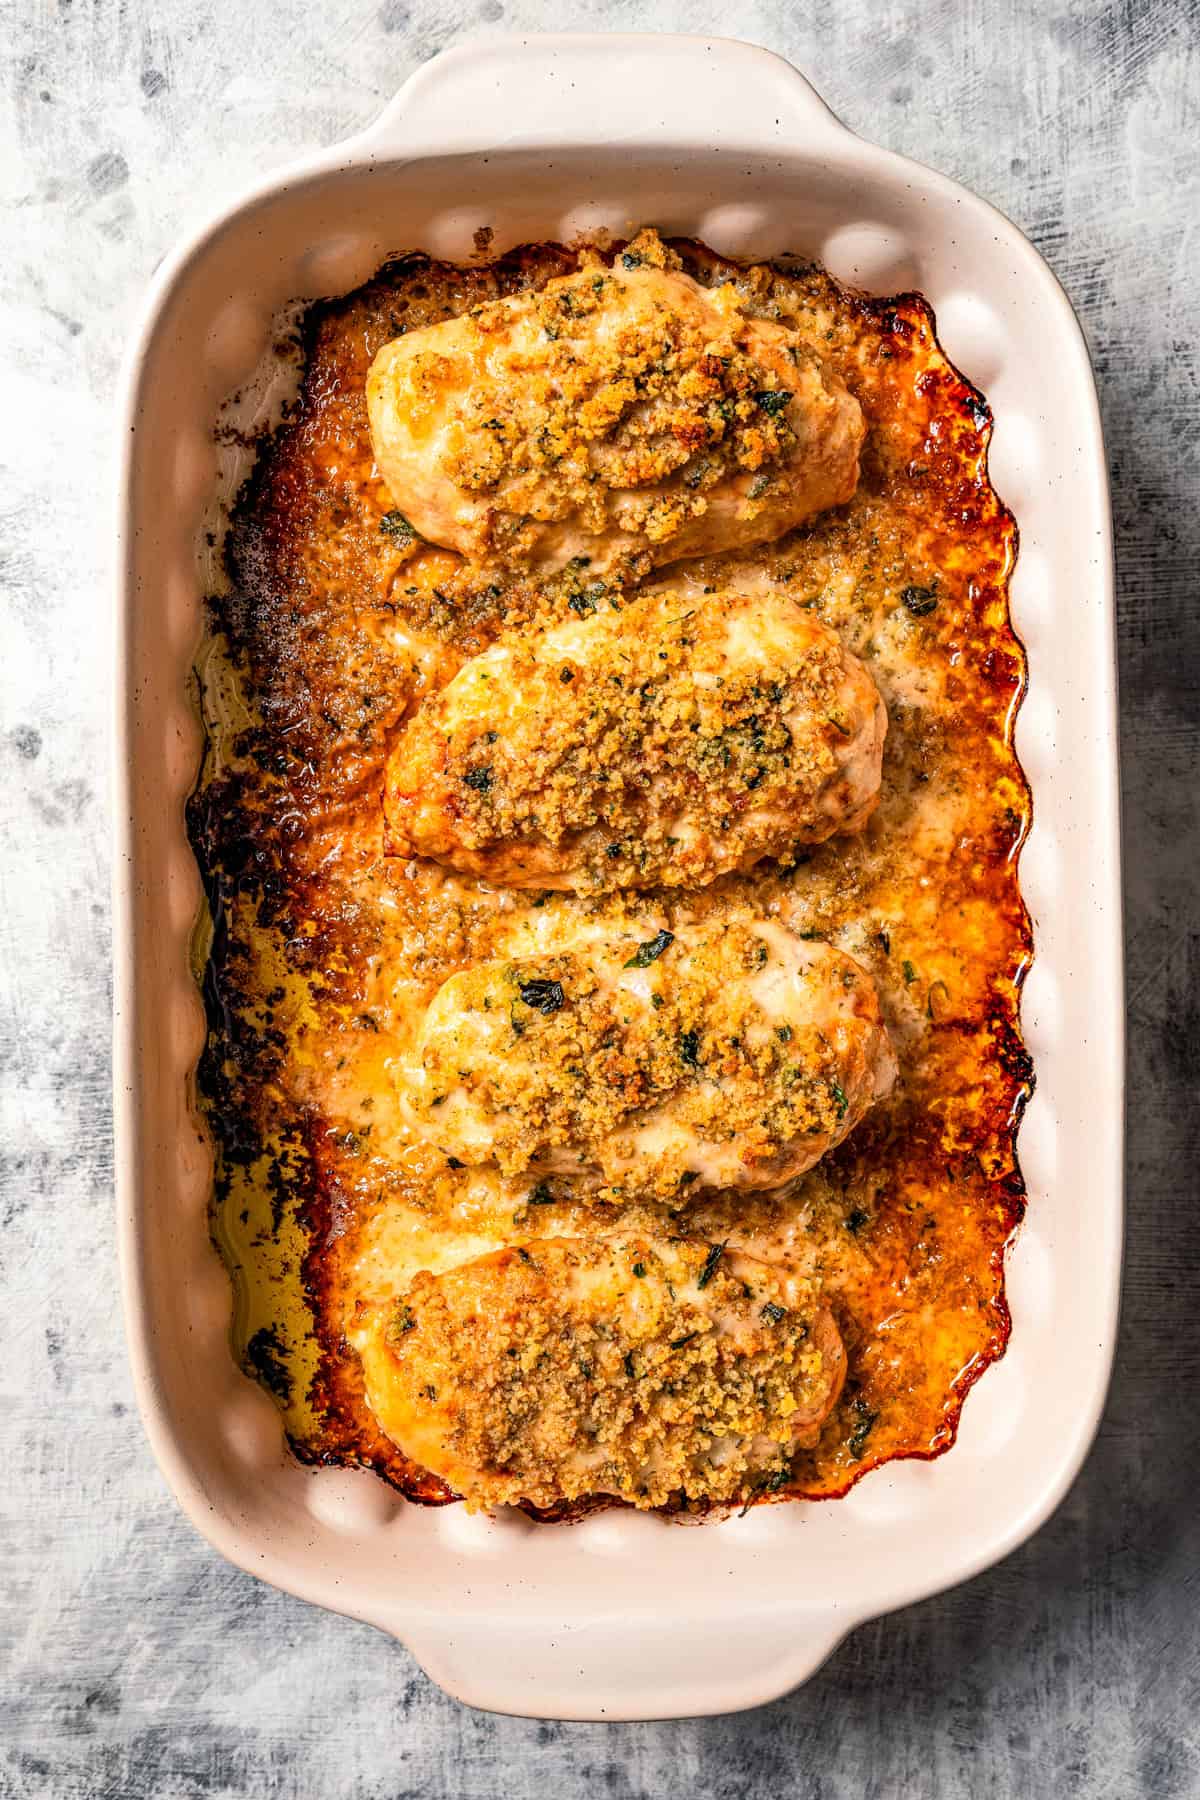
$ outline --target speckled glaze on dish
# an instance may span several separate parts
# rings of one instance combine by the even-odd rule
[[[455,51],[423,69],[367,134],[273,179],[188,245],[160,274],[129,370],[123,495],[119,791],[125,800],[117,883],[117,1103],[123,1263],[133,1359],[151,1440],[182,1505],[226,1556],[286,1588],[397,1633],[446,1689],[475,1704],[541,1716],[623,1718],[713,1712],[763,1702],[806,1677],[852,1625],[973,1573],[1022,1541],[1060,1499],[1089,1445],[1104,1395],[1115,1328],[1120,1242],[1121,1033],[1111,556],[1102,446],[1087,355],[1065,297],[1016,229],[951,183],[850,136],[787,65],[746,45],[674,38],[544,38]],[[636,215],[740,257],[802,252],[872,292],[918,287],[933,303],[946,353],[988,392],[997,419],[990,470],[1023,529],[1011,609],[1030,658],[1031,687],[1017,726],[1017,748],[1034,794],[1034,825],[1020,871],[1040,950],[1024,996],[1023,1026],[1040,1078],[1020,1139],[1031,1208],[1007,1267],[1015,1334],[1005,1359],[967,1404],[956,1450],[938,1463],[890,1465],[831,1507],[767,1507],[697,1530],[611,1512],[567,1531],[406,1506],[366,1474],[302,1468],[285,1455],[275,1411],[227,1355],[228,1284],[207,1237],[209,1157],[188,1090],[204,1027],[187,951],[200,894],[182,817],[200,746],[185,679],[200,625],[193,538],[216,473],[211,428],[221,398],[255,366],[281,303],[352,288],[400,241],[463,259],[478,227],[491,226],[495,248],[602,227],[620,233]]]

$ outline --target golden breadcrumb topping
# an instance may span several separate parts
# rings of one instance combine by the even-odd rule
[[[890,1082],[891,1062],[870,976],[858,964],[823,945],[798,942],[780,929],[735,922],[703,931],[661,932],[645,943],[582,946],[523,961],[477,966],[446,982],[430,1010],[422,1040],[421,1113],[434,1140],[466,1164],[495,1161],[503,1172],[596,1167],[629,1194],[672,1195],[691,1186],[772,1186],[807,1167],[842,1139]]]
[[[709,293],[681,271],[680,258],[645,230],[608,266],[596,252],[583,252],[579,267],[532,294],[484,301],[444,327],[393,341],[377,357],[366,386],[377,462],[397,505],[419,533],[482,561],[515,567],[559,567],[585,545],[603,565],[636,574],[680,556],[773,537],[805,515],[848,499],[856,480],[863,429],[860,411],[843,386],[794,332],[745,317],[743,297],[732,282]]]
[[[505,531],[495,544],[501,553],[520,540],[524,514],[542,521],[578,515],[589,532],[601,534],[610,521],[612,493],[623,494],[614,523],[659,545],[675,535],[685,521],[707,512],[709,491],[733,472],[752,471],[760,475],[744,502],[748,519],[761,510],[797,437],[785,413],[790,394],[774,373],[738,343],[742,321],[733,288],[717,292],[727,307],[723,328],[660,302],[611,333],[591,331],[586,323],[603,310],[620,277],[589,256],[582,271],[550,283],[534,302],[543,340],[536,355],[515,363],[513,372],[526,378],[513,395],[514,404],[497,417],[493,393],[471,393],[461,411],[462,442],[448,464],[451,477],[469,491],[493,489],[507,476]],[[653,231],[643,231],[618,259],[621,273],[644,267],[679,269],[680,263]],[[483,337],[509,327],[510,308],[492,301],[469,314]],[[664,495],[626,492],[661,483],[687,466],[685,482]],[[796,345],[796,362],[809,354]]]
[[[599,1491],[648,1509],[676,1498],[728,1501],[784,1485],[795,1449],[811,1439],[836,1398],[845,1362],[836,1328],[808,1282],[783,1279],[765,1264],[716,1244],[637,1239],[623,1242],[581,1239],[537,1240],[478,1259],[438,1276],[421,1273],[387,1311],[364,1355],[374,1411],[403,1447],[454,1485],[472,1507],[524,1500],[541,1506]]]
[[[700,591],[681,585],[632,597],[590,597],[576,607],[582,620],[485,652],[418,710],[400,735],[388,769],[387,800],[392,849],[403,854],[425,853],[501,881],[589,888],[703,884],[730,868],[746,868],[768,853],[789,861],[802,847],[863,824],[877,797],[886,716],[863,665],[785,592]]]

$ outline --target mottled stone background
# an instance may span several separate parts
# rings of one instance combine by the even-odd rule
[[[51,1800],[292,1795],[322,1800],[569,1800],[586,1795],[723,1800],[1200,1796],[1198,1524],[1200,925],[1195,895],[1200,840],[1198,246],[1200,242],[1200,13],[1193,1],[831,0],[718,8],[655,0],[545,8],[518,0],[1,0],[3,250],[0,260],[0,585],[2,1064],[0,1595],[0,1795]],[[805,68],[848,124],[954,174],[1012,215],[1046,254],[1082,313],[1100,376],[1118,530],[1130,1023],[1129,1260],[1117,1377],[1099,1444],[1067,1503],[1033,1542],[971,1585],[859,1631],[805,1690],[750,1716],[670,1724],[570,1727],[481,1716],[447,1701],[384,1636],[271,1591],[218,1561],[177,1512],[151,1462],[132,1404],[116,1298],[109,1097],[108,592],[111,418],[117,363],[139,290],[171,241],[249,177],[359,127],[423,58],[477,27],[665,28],[738,34],[777,48]]]

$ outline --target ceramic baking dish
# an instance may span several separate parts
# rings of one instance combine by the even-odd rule
[[[720,1712],[770,1700],[811,1674],[853,1625],[969,1577],[1017,1547],[1059,1503],[1088,1449],[1104,1399],[1116,1326],[1121,1239],[1123,1025],[1110,513],[1095,391],[1082,336],[1064,295],[1038,254],[1007,220],[946,178],[853,137],[784,61],[745,44],[678,37],[565,36],[461,47],[422,67],[366,133],[269,178],[194,237],[159,272],[131,358],[121,420],[116,927],[116,1114],[120,1231],[128,1329],[140,1402],[155,1453],[182,1507],[225,1557],[284,1589],[397,1634],[444,1689],[478,1706],[537,1716],[616,1719]],[[191,1100],[204,1023],[188,949],[202,895],[183,820],[202,745],[188,678],[202,623],[195,536],[217,474],[212,427],[221,401],[260,360],[282,303],[350,290],[400,247],[466,259],[479,226],[493,229],[493,248],[643,222],[698,236],[728,255],[812,254],[846,280],[880,294],[915,286],[933,302],[946,352],[988,395],[996,416],[991,472],[1021,531],[1011,608],[1031,666],[1016,742],[1034,794],[1034,824],[1020,866],[1038,947],[1022,1010],[1038,1083],[1019,1138],[1030,1208],[1007,1264],[1012,1345],[967,1400],[957,1447],[940,1459],[886,1465],[838,1502],[774,1505],[696,1528],[614,1510],[568,1528],[408,1505],[371,1474],[304,1468],[286,1453],[272,1402],[237,1370],[228,1347],[231,1290],[208,1234],[209,1152]]]

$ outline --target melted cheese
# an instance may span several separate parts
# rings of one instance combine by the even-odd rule
[[[209,971],[211,1048],[201,1073],[218,1148],[217,1230],[240,1282],[239,1350],[284,1404],[290,1434],[307,1455],[374,1466],[410,1494],[445,1499],[447,1485],[380,1429],[362,1386],[370,1325],[417,1282],[547,1239],[724,1242],[824,1296],[846,1351],[848,1378],[814,1441],[788,1452],[785,1492],[836,1493],[873,1461],[947,1447],[966,1387],[1005,1343],[1001,1250],[1021,1206],[1011,1140],[1028,1073],[1016,1028],[1016,988],[1030,948],[1014,860],[1028,808],[1009,733],[1024,670],[1005,607],[1014,529],[986,482],[987,411],[943,359],[920,301],[866,306],[816,272],[741,269],[683,246],[687,274],[744,318],[793,333],[856,399],[868,427],[854,499],[764,548],[676,564],[655,580],[691,606],[712,590],[753,599],[782,594],[863,663],[890,716],[878,807],[862,831],[804,848],[801,859],[654,893],[512,891],[385,849],[380,799],[386,761],[408,721],[466,665],[521,632],[563,632],[564,655],[584,656],[594,602],[586,569],[549,581],[477,571],[406,533],[374,459],[362,395],[370,363],[388,341],[574,273],[577,257],[552,246],[469,271],[412,259],[310,316],[302,395],[238,509],[229,548],[235,588],[220,604],[232,660],[216,640],[205,659],[211,757],[190,814],[193,835],[218,911]],[[690,1194],[623,1196],[490,1163],[473,1168],[430,1137],[405,1088],[421,1061],[419,1028],[440,989],[474,966],[548,957],[568,941],[575,950],[750,923],[769,943],[828,942],[868,971],[900,1062],[899,1078],[845,1141],[806,1173],[769,1192],[702,1190],[723,1174],[704,1160]],[[682,1156],[679,1120],[662,1113],[638,1122],[632,1165]],[[746,972],[745,1003],[786,1024],[789,986],[771,967]],[[714,1434],[711,1465],[734,1459],[733,1497],[754,1497],[732,1433]],[[734,661],[754,651],[754,615],[745,612],[726,642]],[[619,978],[643,1008],[655,984],[654,965]],[[685,851],[715,840],[706,820],[680,822]]]

